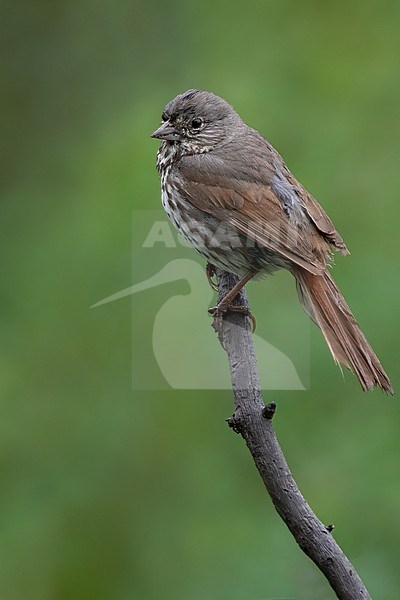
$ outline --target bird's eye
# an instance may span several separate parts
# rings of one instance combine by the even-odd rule
[[[201,118],[195,117],[191,122],[191,128],[197,130],[195,129],[200,129],[203,123],[203,121]]]
[[[168,117],[166,113],[163,113],[161,118],[163,122],[166,122],[168,119]]]

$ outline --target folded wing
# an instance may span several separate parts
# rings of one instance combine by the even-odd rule
[[[315,275],[325,272],[327,260],[331,253],[330,245],[343,253],[347,253],[347,249],[329,218],[320,206],[292,176],[277,153],[275,157],[256,157],[260,168],[255,169],[252,157],[246,158],[252,166],[247,173],[243,168],[243,156],[240,157],[241,168],[235,171],[235,161],[229,161],[229,168],[221,157],[212,152],[206,154],[183,156],[178,169],[172,173],[173,183],[184,197],[199,209],[231,225],[239,232],[269,249],[278,253]],[[265,159],[265,169],[261,167]],[[281,166],[276,158],[282,161]]]

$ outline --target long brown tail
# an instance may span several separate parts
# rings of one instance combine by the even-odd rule
[[[315,275],[299,267],[293,270],[297,285],[298,295],[305,311],[320,328],[335,360],[353,371],[357,377],[364,391],[372,389],[377,386],[393,395],[393,391],[390,381],[373,350],[367,341],[345,300],[328,272],[323,275]]]

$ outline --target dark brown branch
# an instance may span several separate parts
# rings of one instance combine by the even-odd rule
[[[226,313],[223,319],[215,317],[213,325],[221,343],[228,355],[234,398],[235,409],[234,414],[228,421],[229,426],[242,435],[252,455],[254,461],[277,511],[286,524],[300,547],[311,559],[326,577],[339,599],[344,600],[371,600],[368,592],[356,571],[332,536],[333,525],[325,526],[316,516],[302,495],[291,473],[277,439],[272,423],[276,405],[272,402],[265,406],[262,397],[260,383],[249,318],[240,313]],[[219,300],[230,290],[237,281],[235,276],[218,270]],[[249,306],[244,290],[235,302]]]

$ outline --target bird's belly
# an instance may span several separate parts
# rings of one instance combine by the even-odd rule
[[[162,187],[162,204],[168,217],[177,230],[185,239],[191,245],[210,262],[215,266],[242,277],[251,269],[259,270],[261,276],[289,266],[288,261],[276,253],[247,238],[230,225],[195,207],[168,184]]]

